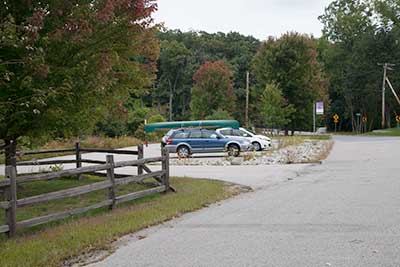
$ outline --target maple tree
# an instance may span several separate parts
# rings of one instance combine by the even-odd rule
[[[192,90],[192,96],[191,105],[192,117],[195,119],[204,119],[217,111],[224,110],[230,114],[234,111],[235,105],[235,96],[233,92],[233,80],[232,82],[233,73],[223,61],[216,61],[214,62],[206,62],[202,65],[200,67],[194,76],[194,86]]]
[[[156,29],[151,16],[157,7],[155,0],[97,0],[93,1],[79,0],[64,1],[60,0],[51,1],[5,0],[0,2],[0,103],[2,107],[0,111],[0,139],[4,140],[7,165],[15,154],[17,141],[20,136],[40,136],[55,133],[59,135],[71,134],[78,135],[93,127],[97,117],[111,109],[118,110],[121,114],[126,113],[124,103],[128,97],[146,94],[145,88],[151,85],[155,77],[156,63],[159,54],[158,43],[154,37]]]

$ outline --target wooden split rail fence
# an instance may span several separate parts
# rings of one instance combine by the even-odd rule
[[[25,175],[17,175],[17,171],[16,166],[6,166],[6,178],[0,181],[0,189],[4,191],[5,201],[0,201],[0,209],[5,210],[6,224],[0,226],[0,233],[5,233],[10,237],[14,236],[17,230],[42,224],[66,218],[70,216],[107,206],[112,209],[118,204],[136,199],[153,194],[162,192],[175,191],[169,184],[169,154],[164,148],[160,157],[148,158],[143,158],[143,145],[138,146],[138,151],[95,149],[81,149],[77,144],[76,163],[78,168],[46,173],[40,173]],[[108,197],[102,202],[86,207],[63,211],[22,221],[17,221],[16,218],[18,208],[29,206],[45,202],[77,196],[104,189],[108,189]],[[44,194],[29,197],[21,199],[17,199],[17,185],[31,182],[58,179],[64,177],[76,176],[80,177],[83,174],[93,174],[108,177],[105,181]],[[139,183],[148,178],[154,178],[157,182],[158,186],[148,189],[127,194],[120,196],[116,196],[116,186],[134,183]],[[129,161],[114,162],[114,155],[106,155],[106,162],[81,159],[81,152],[101,152],[105,153],[138,155],[137,159]],[[132,166],[137,167],[137,175],[117,175],[114,169]],[[146,166],[146,163],[161,162],[161,171],[153,171]],[[40,161],[47,163],[42,165],[72,163],[68,161],[54,161]],[[32,162],[18,162],[17,166],[36,165],[38,164],[27,164]],[[92,163],[100,165],[86,166],[82,167],[82,163]],[[56,150],[60,152],[68,152],[65,150]],[[38,153],[49,153],[47,150]],[[54,149],[50,153],[54,153]]]

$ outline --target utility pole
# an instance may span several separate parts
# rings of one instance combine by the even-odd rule
[[[317,132],[316,131],[316,102],[313,102],[313,133]]]
[[[386,90],[385,86],[386,86],[387,75],[387,71],[389,70],[393,70],[393,69],[389,67],[395,66],[395,64],[385,63],[378,63],[378,65],[383,66],[384,70],[383,80],[382,91],[382,129],[386,128],[385,127],[385,94]]]
[[[245,123],[247,129],[249,125],[249,75],[250,75],[248,71],[247,70],[246,77],[246,100],[245,117]]]

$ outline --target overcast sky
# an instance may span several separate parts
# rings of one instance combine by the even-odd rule
[[[321,36],[322,25],[317,19],[319,15],[323,14],[325,8],[333,0],[158,0],[158,5],[159,9],[155,15],[156,22],[163,22],[166,27],[170,29],[181,29],[182,31],[195,30],[203,30],[212,33],[220,31],[225,32],[236,31],[246,35],[252,35],[262,40],[266,39],[269,36],[279,36],[288,31],[296,31],[302,33],[312,34],[316,37]]]

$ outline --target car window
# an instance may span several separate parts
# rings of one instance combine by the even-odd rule
[[[188,132],[176,132],[173,136],[174,139],[184,139],[188,138],[189,134]]]
[[[190,131],[190,138],[202,138],[202,134],[201,130],[194,130]]]
[[[216,139],[217,137],[217,136],[216,132],[207,130],[203,130],[202,133],[203,133],[202,137],[204,138],[211,139]]]
[[[232,135],[231,130],[232,129],[224,129],[226,130],[222,130],[219,132],[223,135]]]
[[[172,130],[169,130],[165,136],[172,136],[176,130],[170,129]]]
[[[248,129],[245,129],[246,131],[254,135],[255,135],[257,134],[252,131]],[[242,131],[243,131],[243,130],[242,129]]]
[[[233,129],[232,134],[234,136],[240,136],[238,137],[243,136],[242,132],[241,131],[237,129]]]
[[[242,130],[237,130],[240,132],[240,136],[247,137],[251,137],[251,135]]]

